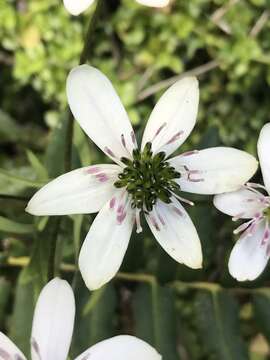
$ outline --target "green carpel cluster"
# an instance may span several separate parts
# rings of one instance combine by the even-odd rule
[[[165,160],[166,156],[165,152],[160,152],[153,156],[151,149],[152,145],[149,141],[145,146],[143,151],[141,152],[137,149],[133,150],[133,160],[124,157],[120,159],[126,166],[123,171],[123,172],[118,175],[119,180],[114,183],[116,188],[126,188],[127,192],[132,196],[131,208],[146,209],[148,212],[152,210],[158,199],[168,204],[171,200],[172,192],[179,191],[181,187],[173,180],[181,177],[180,174]]]

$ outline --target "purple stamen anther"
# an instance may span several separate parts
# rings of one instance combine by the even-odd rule
[[[110,209],[114,209],[116,202],[116,198],[114,197],[110,200],[109,207],[110,205]]]
[[[120,204],[117,209],[117,213],[119,214],[123,212],[124,210],[124,206]]]
[[[200,152],[197,150],[192,150],[194,151],[189,151],[181,154],[180,156],[182,156],[186,157],[187,156],[191,156],[195,154],[198,154]]]
[[[270,256],[270,244],[268,244],[266,250],[266,255],[269,256]]]
[[[89,174],[95,174],[99,172],[100,170],[100,168],[95,166],[94,167],[90,167],[85,171]]]
[[[121,134],[121,141],[124,148],[126,148],[126,143],[125,138],[123,134]]]
[[[125,218],[127,214],[127,213],[123,211],[123,212],[120,213],[117,217],[117,221],[119,225],[121,225]]]
[[[162,130],[167,124],[165,121],[158,129],[155,134],[154,137],[154,139],[157,137]]]
[[[158,213],[158,218],[163,226],[167,225],[166,224],[164,218],[159,214]]]
[[[106,146],[104,150],[109,156],[114,157],[115,157],[115,156],[111,149]]]
[[[99,182],[105,182],[109,180],[109,178],[105,173],[101,173],[94,176],[98,179]]]
[[[153,225],[157,231],[160,231],[160,228],[155,218],[156,217],[150,216],[150,219]]]
[[[183,212],[178,208],[175,206],[173,206],[173,211],[178,215],[182,217],[183,216]]]
[[[182,134],[185,132],[182,131],[180,131],[174,135],[166,144],[167,145],[168,145],[174,142],[179,139]]]
[[[132,131],[131,134],[132,143],[135,144],[136,144],[136,139],[134,131]]]

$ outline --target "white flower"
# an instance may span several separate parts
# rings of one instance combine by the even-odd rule
[[[31,340],[31,356],[32,360],[66,360],[69,352],[73,330],[75,311],[75,304],[73,291],[66,281],[55,278],[44,287],[40,295],[36,305],[33,322]],[[109,358],[112,360],[136,360],[140,359],[151,360],[161,360],[161,356],[149,345],[136,337],[121,335],[101,342],[91,347],[76,358],[75,360],[103,360]],[[24,355],[9,338],[0,332],[0,360],[26,360]]]
[[[141,231],[140,214],[144,213],[147,222],[157,240],[167,253],[178,262],[195,269],[202,267],[202,255],[200,242],[196,229],[180,201],[190,202],[182,198],[180,191],[202,194],[214,194],[236,190],[252,176],[257,168],[257,160],[245,152],[231,148],[222,147],[212,148],[200,151],[192,151],[167,160],[168,156],[176,150],[187,138],[195,125],[199,100],[198,81],[192,76],[177,82],[165,92],[156,105],[149,119],[143,136],[141,150],[137,148],[136,138],[126,112],[110,81],[98,70],[87,65],[82,65],[72,70],[67,79],[67,96],[72,113],[87,134],[117,165],[104,164],[77,169],[59,177],[40,189],[30,201],[26,210],[33,215],[57,215],[99,212],[92,225],[80,252],[79,266],[86,285],[91,289],[97,289],[111,279],[119,269],[128,246],[134,222],[137,226],[137,232]]]
[[[234,231],[235,234],[242,233],[240,238],[235,245],[230,256],[229,263],[229,270],[231,275],[239,281],[254,280],[262,273],[268,261],[270,253],[270,230],[269,226],[270,214],[270,123],[264,126],[261,131],[258,142],[258,153],[265,186],[259,184],[249,183],[240,190],[230,193],[215,196],[214,203],[217,209],[233,217],[233,220],[243,219],[247,220]]]
[[[89,6],[93,4],[95,0],[63,0],[65,8],[66,8],[68,12],[75,16],[80,14],[88,8]],[[152,7],[164,7],[168,5],[170,0],[135,0],[140,4]]]

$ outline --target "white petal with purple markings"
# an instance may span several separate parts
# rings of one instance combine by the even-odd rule
[[[174,168],[181,173],[181,178],[177,181],[183,191],[200,194],[217,194],[237,190],[253,176],[257,169],[258,164],[255,158],[246,152],[237,149],[226,147],[215,147],[191,153],[191,155],[184,156],[185,154],[172,158],[169,161]]]
[[[173,84],[161,97],[154,108],[147,123],[143,136],[142,143],[142,150],[147,142],[152,142],[152,149],[154,153],[161,151],[165,151],[168,156],[180,146],[187,138],[191,132],[196,122],[199,100],[199,91],[197,78],[192,77],[187,77]]]
[[[239,281],[251,281],[256,279],[263,271],[268,261],[270,252],[269,243],[263,243],[264,234],[265,230],[265,223],[263,220],[256,228],[252,235],[247,235],[238,240],[235,245],[231,253],[228,266],[229,266],[229,271],[232,276]]]
[[[200,241],[196,229],[189,216],[181,204],[177,200],[173,199],[171,204],[166,204],[159,200],[151,213],[146,214],[146,219],[149,226],[158,242],[169,255],[178,262],[195,269],[202,267],[202,253]]]
[[[267,206],[265,203],[265,197],[261,194],[256,193],[246,188],[244,188],[237,191],[216,195],[214,198],[214,204],[217,209],[224,213],[229,215],[233,217],[245,219],[252,218],[259,212],[260,212]]]
[[[129,241],[134,223],[134,212],[130,206],[130,202],[125,194],[121,191],[116,190],[115,194],[100,211],[93,222],[82,247],[79,258],[79,267],[83,278],[88,288],[92,290],[98,289],[113,278],[119,269],[128,246]]]
[[[73,330],[75,311],[75,301],[73,292],[70,286],[66,281],[55,278],[48,283],[43,289],[36,304],[33,322],[31,341],[32,346],[31,347],[32,360],[66,360],[69,351]]]
[[[0,359],[3,360],[26,360],[25,356],[23,354],[11,340],[1,332],[0,333]]]
[[[117,175],[121,172],[121,168],[116,165],[96,165],[77,169],[63,175],[55,179],[40,189],[32,198],[28,204],[26,211],[35,215],[57,215],[78,214],[93,213],[99,211],[101,208],[111,197],[115,191],[114,183],[117,179]]]
[[[91,347],[78,357],[74,360],[102,360],[106,359],[115,360],[161,360],[162,358],[160,354],[152,347],[145,342],[135,337],[126,335],[121,335],[103,341]]]
[[[70,108],[75,118],[86,133],[95,143],[102,150],[117,163],[119,163],[119,159],[124,156],[130,158],[136,142],[135,136],[127,114],[109,79],[101,72],[96,68],[86,65],[82,65],[73,69],[68,76],[66,89],[67,91],[67,96]]]

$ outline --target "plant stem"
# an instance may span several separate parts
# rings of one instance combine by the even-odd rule
[[[80,64],[84,64],[90,58],[93,47],[93,43],[95,30],[99,19],[103,10],[103,0],[98,0],[96,6],[95,10],[90,20],[87,31],[86,35],[83,49],[80,58]]]

